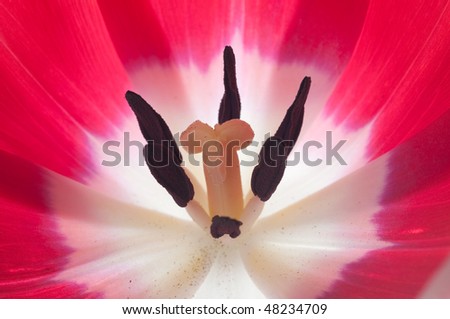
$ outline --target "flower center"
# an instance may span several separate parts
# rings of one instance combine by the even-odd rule
[[[240,235],[243,223],[253,223],[257,216],[255,207],[262,208],[262,203],[268,200],[275,191],[284,173],[287,159],[299,135],[303,123],[304,107],[311,83],[309,76],[303,79],[296,97],[286,114],[275,135],[268,138],[263,145],[259,156],[258,163],[253,172],[250,186],[255,197],[246,204],[251,208],[247,214],[244,205],[238,151],[249,145],[254,137],[254,133],[249,124],[240,119],[241,103],[236,81],[235,58],[232,48],[227,46],[224,51],[224,83],[225,91],[219,109],[218,123],[213,127],[199,121],[193,123],[180,135],[180,142],[189,154],[201,153],[208,197],[208,213],[206,213],[194,199],[194,188],[183,167],[181,154],[169,128],[160,115],[143,98],[129,90],[125,96],[136,116],[142,133],[148,143],[144,149],[144,156],[151,173],[154,177],[168,192],[179,206],[186,207],[193,220],[205,229],[208,225],[212,237],[219,238],[225,235],[235,238]]]

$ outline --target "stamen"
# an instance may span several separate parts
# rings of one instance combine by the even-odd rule
[[[241,106],[236,77],[235,58],[234,52],[230,46],[226,46],[224,50],[223,56],[224,62],[224,84],[225,90],[223,98],[222,98],[219,110],[218,123],[221,124],[232,119],[239,119],[240,117]]]
[[[127,91],[125,96],[128,103],[136,115],[141,131],[148,144],[144,148],[143,154],[151,173],[160,185],[165,188],[179,206],[184,207],[193,199],[194,193],[194,189],[190,180],[181,166],[182,160],[181,154],[169,128],[160,115],[139,95],[131,91]]]
[[[305,77],[302,82],[296,97],[293,103],[288,110],[280,126],[274,136],[269,137],[264,143],[259,155],[258,164],[253,171],[251,181],[251,186],[253,193],[263,201],[267,201],[272,196],[281,180],[285,170],[287,158],[295,144],[298,138],[303,123],[304,111],[304,107],[311,84],[311,77]]]
[[[263,201],[267,201],[275,191],[282,178],[283,177],[286,165],[287,157],[284,153],[283,141],[275,137],[269,137],[263,145],[258,158],[258,165],[254,168],[251,179],[251,186],[253,193]]]
[[[127,91],[125,95],[127,101],[137,118],[140,129],[145,139],[148,141],[152,140],[157,142],[160,141],[164,141],[168,142],[175,153],[174,156],[177,162],[182,163],[182,158],[177,145],[169,128],[160,115],[139,95],[131,91]]]
[[[304,107],[309,91],[311,84],[311,77],[305,77],[302,81],[295,99],[293,103],[289,108],[286,114],[275,135],[276,137],[290,145],[289,153],[296,142],[300,133],[301,127],[302,127],[305,109]]]

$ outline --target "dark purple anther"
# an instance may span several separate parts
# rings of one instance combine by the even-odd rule
[[[182,158],[177,145],[169,128],[160,115],[139,95],[131,91],[127,91],[125,96],[128,103],[136,115],[141,131],[148,144],[144,149],[144,156],[151,173],[157,181],[160,184],[167,190],[179,206],[185,207],[189,201],[193,199],[194,193],[194,189],[190,180],[181,166]]]
[[[239,93],[238,90],[236,76],[235,56],[231,47],[227,45],[224,50],[223,56],[224,62],[224,82],[225,92],[221,102],[219,111],[218,122],[220,124],[232,119],[239,119],[240,117],[241,106]]]
[[[311,77],[305,77],[302,82],[296,97],[293,103],[287,112],[275,135],[268,138],[263,145],[259,155],[258,164],[253,171],[251,181],[251,186],[253,193],[263,201],[267,201],[272,196],[281,180],[285,170],[287,158],[295,144],[298,138],[303,123],[304,111],[304,106],[311,84]]]

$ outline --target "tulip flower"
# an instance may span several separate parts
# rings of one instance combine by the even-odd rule
[[[450,137],[450,9],[447,1],[237,1],[146,1],[118,2],[100,1],[4,1],[0,5],[1,62],[0,177],[0,297],[5,298],[260,298],[450,298],[450,155],[448,144]],[[213,141],[225,146],[230,140],[239,141],[239,147],[212,159],[234,159],[232,166],[207,166],[204,149],[182,147],[192,133],[201,146]],[[152,147],[164,141],[169,141],[171,167],[152,166]],[[288,151],[274,167],[266,164],[274,153],[271,147]]]

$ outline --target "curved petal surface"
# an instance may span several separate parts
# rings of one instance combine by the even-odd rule
[[[364,167],[352,174],[300,201],[270,216],[257,221],[250,235],[250,241],[242,253],[246,265],[250,274],[262,291],[269,297],[282,298],[315,298],[321,295],[338,276],[345,265],[360,258],[373,249],[389,246],[389,243],[379,239],[375,225],[371,221],[379,208],[377,200],[382,191],[385,172],[385,161],[381,158],[371,164]]]
[[[266,109],[266,103],[281,118],[295,93],[297,82],[303,75],[314,75],[317,87],[330,88],[350,57],[362,26],[369,1],[348,2],[344,4],[326,0],[312,3],[307,1],[262,1],[255,3],[236,1],[216,1],[207,5],[200,1],[179,1],[175,3],[166,1],[133,1],[133,5],[112,3],[108,1],[100,1],[100,7],[107,26],[119,55],[132,76],[134,83],[151,104],[155,101],[157,107],[175,110],[181,117],[187,113],[189,108],[201,114],[209,114],[212,107],[214,115],[222,94],[221,75],[221,61],[218,69],[215,64],[225,45],[232,44],[237,54],[239,75],[238,80],[241,91],[253,97],[245,107],[251,108],[250,115]],[[254,57],[259,55],[266,62],[270,62],[271,68],[261,68]],[[319,110],[324,104],[324,99],[329,93],[322,92]],[[274,128],[266,125],[266,132]],[[207,72],[215,74],[211,79]]]
[[[1,296],[5,298],[60,298],[107,297],[111,298],[178,297],[192,297],[206,276],[214,260],[215,249],[209,235],[192,222],[186,222],[109,198],[70,179],[37,167],[15,156],[2,152],[0,157],[2,178],[7,182],[1,184],[0,200],[2,207],[0,217],[1,235],[0,256],[0,278]]]
[[[91,173],[90,151],[85,145],[90,133],[106,137],[114,131],[129,111],[124,106],[123,94],[129,85],[125,71],[115,52],[96,4],[92,2],[69,3],[62,1],[49,3],[26,3],[17,2],[0,5],[1,29],[0,65],[2,70],[2,80],[5,87],[1,92],[2,108],[1,148],[25,158],[31,159],[41,165],[64,175],[82,180],[84,176]]]
[[[450,160],[448,147],[442,141],[449,139],[450,111],[447,111],[442,117],[419,134],[400,145],[388,154],[389,158],[387,164],[388,172],[383,192],[379,200],[382,207],[373,218],[377,226],[378,238],[394,244],[390,248],[371,252],[360,260],[347,266],[342,273],[343,280],[338,280],[324,296],[372,298],[376,297],[393,298],[413,298],[422,296],[437,277],[446,282],[450,281],[449,273],[445,271],[447,261],[450,256],[450,217],[448,213],[450,209]],[[448,289],[439,288],[440,295],[433,294],[434,297],[448,297]]]
[[[449,109],[450,65],[450,39],[448,32],[450,25],[450,4],[447,0],[431,2],[427,1],[419,1],[371,2],[358,44],[347,67],[327,104],[327,113],[332,116],[336,123],[345,125],[349,130],[355,130],[374,121],[371,141],[366,152],[368,157],[372,159],[388,151],[403,141],[416,134],[438,118]]]
[[[55,279],[56,274],[63,270],[68,262],[68,257],[73,251],[66,243],[63,236],[58,232],[56,217],[48,208],[45,191],[45,170],[37,167],[24,160],[0,150],[0,170],[2,178],[0,185],[0,229],[0,298],[63,298],[98,297],[102,294],[89,292],[86,286],[77,284],[72,281]]]
[[[450,171],[448,148],[441,142],[449,138],[450,111],[416,136],[403,143],[394,150],[376,159],[359,170],[287,209],[260,221],[255,227],[256,235],[251,249],[245,251],[244,257],[251,273],[262,290],[280,297],[373,298],[411,298],[423,296],[445,297],[449,293],[437,280],[448,281],[448,259],[450,255],[449,187]]]
[[[210,236],[194,223],[183,221],[155,211],[135,206],[110,198],[76,182],[51,173],[47,178],[50,207],[56,214],[58,228],[74,251],[68,258],[68,265],[56,276],[62,280],[70,280],[88,287],[89,291],[100,291],[106,298],[159,298],[192,297],[207,274],[214,260],[214,250],[210,247],[212,243]]]

